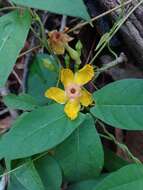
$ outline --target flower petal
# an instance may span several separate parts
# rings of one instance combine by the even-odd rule
[[[59,43],[58,44],[54,43],[51,45],[51,47],[52,49],[55,54],[59,55],[63,55],[65,51],[65,46],[63,44]]]
[[[60,55],[64,54],[65,50],[65,47],[68,42],[72,40],[72,38],[67,34],[66,33],[55,30],[52,31],[48,33],[49,37],[49,45],[54,52],[56,54]]]
[[[76,100],[69,100],[65,106],[64,110],[67,116],[72,120],[76,119],[77,115],[78,117],[78,113],[80,110],[80,104],[79,100],[75,99]]]
[[[45,92],[45,96],[48,98],[53,100],[61,104],[64,104],[66,102],[67,98],[65,93],[66,92],[61,89],[56,87],[52,87],[50,88]]]
[[[84,106],[86,107],[90,105],[90,103],[91,105],[93,101],[92,94],[91,93],[84,89],[84,90],[81,91],[80,103]]]
[[[65,88],[72,83],[73,83],[74,78],[74,74],[73,74],[72,70],[68,69],[62,69],[61,72],[61,81],[63,84]]]
[[[83,85],[87,83],[92,79],[94,75],[94,71],[93,66],[92,66],[88,64],[86,65],[81,69],[77,72],[75,74],[75,80],[74,80],[76,84]]]

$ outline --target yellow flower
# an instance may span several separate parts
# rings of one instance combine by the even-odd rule
[[[54,30],[51,32],[49,32],[49,44],[54,53],[60,55],[64,54],[65,50],[65,46],[69,43],[68,42],[72,40],[74,38],[72,38],[68,35],[66,33],[57,31],[58,30]]]
[[[73,120],[77,117],[80,110],[81,106],[82,105],[86,107],[90,105],[93,101],[91,93],[84,89],[83,86],[84,85],[90,81],[93,77],[94,75],[94,71],[92,66],[88,64],[74,74],[70,69],[62,69],[61,72],[61,79],[60,79],[64,86],[64,89],[66,90],[59,89],[61,88],[53,87],[49,88],[45,93],[45,96],[61,104],[65,104],[64,111],[68,117],[72,120]]]

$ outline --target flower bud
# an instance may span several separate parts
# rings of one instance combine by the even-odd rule
[[[70,56],[74,61],[75,59],[75,61],[78,65],[81,64],[80,56],[79,55],[77,51],[72,48],[68,45],[66,45],[66,49],[68,52]]]
[[[52,49],[55,54],[59,55],[63,55],[65,51],[65,47],[67,43],[68,45],[68,42],[72,40],[73,38],[70,37],[70,36],[63,32],[60,32],[55,30],[51,32],[49,32],[49,45],[51,49]]]
[[[79,55],[80,57],[81,55],[81,51],[83,47],[83,46],[80,40],[79,39],[76,45],[76,49]]]

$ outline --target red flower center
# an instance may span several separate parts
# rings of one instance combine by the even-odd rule
[[[74,99],[80,97],[81,95],[81,86],[80,86],[76,84],[72,84],[67,87],[65,89],[67,95],[70,99]]]
[[[56,32],[55,35],[55,37],[57,40],[60,39],[61,35],[59,32]]]
[[[72,88],[71,91],[72,94],[76,93],[76,89]]]

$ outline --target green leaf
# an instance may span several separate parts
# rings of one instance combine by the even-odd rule
[[[127,166],[126,166],[115,172],[114,172],[103,179],[96,187],[92,188],[92,190],[136,190],[142,190],[143,184],[143,166],[140,164],[132,164]]]
[[[97,184],[101,181],[97,180],[91,179],[93,180],[90,180],[82,181],[70,186],[68,189],[69,190],[92,190],[93,188],[93,187],[97,186]]]
[[[104,157],[103,153],[102,146],[100,139],[95,127],[94,122],[91,116],[88,115],[87,119],[83,122],[79,128],[66,140],[55,149],[55,153],[54,156],[57,160],[61,166],[63,170],[64,176],[67,181],[76,181],[93,178],[98,176],[99,175],[103,165],[103,161]]]
[[[21,13],[18,11],[14,11],[4,16],[0,17],[0,87],[2,87],[4,86],[7,79],[12,70],[20,51],[23,47],[31,24],[31,17],[28,11],[21,12]]]
[[[40,104],[44,104],[49,102],[50,101],[48,98],[44,97],[44,94],[47,89],[56,85],[59,75],[57,71],[58,70],[57,65],[57,63],[54,57],[50,56],[47,54],[41,54],[37,55],[32,64],[29,70],[29,74],[27,84],[27,93],[33,96],[39,103]],[[52,69],[55,68],[55,70]],[[36,87],[35,85],[36,83]]]
[[[40,177],[35,168],[34,164],[31,162],[29,162],[23,165],[22,166],[12,173],[12,177],[9,185],[9,190],[19,189],[19,190],[23,189],[28,190],[45,190],[44,186],[43,185]]]
[[[71,16],[78,17],[82,18],[86,20],[89,20],[89,15],[83,2],[83,0],[69,0],[71,1],[63,0],[44,0],[41,1],[37,0],[11,0],[11,2],[13,2],[19,5],[21,5],[38,9],[45,10],[49,11],[53,13],[62,14]]]
[[[12,127],[12,129],[0,139],[0,147],[1,157],[5,157],[11,159],[26,157],[48,150],[54,147],[60,143],[64,140],[83,122],[85,117],[84,114],[79,114],[79,116],[76,120],[72,121],[66,116],[63,110],[64,109],[62,105],[58,104],[53,104],[51,105],[39,108],[29,113],[24,114],[24,116],[19,117],[19,118]]]
[[[6,106],[12,109],[28,110],[32,110],[39,106],[36,100],[31,95],[27,94],[21,94],[18,96],[14,94],[10,94],[6,96],[3,99],[4,102]]]
[[[119,169],[124,166],[129,164],[128,162],[124,160],[120,157],[114,153],[114,152],[109,149],[104,147],[104,151],[105,159],[104,166],[108,171],[112,172],[118,169]]]
[[[91,111],[92,114],[99,119],[112,126],[115,127],[123,129],[132,130],[143,130],[143,80],[141,79],[125,79],[116,82],[110,83],[112,84],[107,85],[100,90],[96,91],[94,94],[94,99],[96,103],[95,107],[92,108]]]
[[[18,179],[13,175],[11,175],[10,180],[10,182],[8,186],[8,190],[27,190],[23,185],[19,183]]]
[[[39,174],[43,182],[44,186],[46,190],[60,190],[60,188],[62,184],[62,173],[60,168],[58,164],[55,159],[54,160],[51,156],[47,155],[43,157],[35,162],[35,167],[36,167]]]

